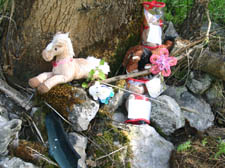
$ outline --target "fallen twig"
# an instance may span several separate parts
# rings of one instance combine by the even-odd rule
[[[205,40],[205,37],[204,37],[200,39],[191,43],[185,47],[179,49],[175,51],[170,54],[171,56],[175,56],[181,53],[194,46],[200,43]],[[179,60],[183,58],[185,57],[183,56],[179,56],[181,57],[176,57],[178,61]]]
[[[1,91],[7,95],[19,105],[24,108],[24,109],[28,111],[29,110],[32,108],[32,105],[30,101],[30,97],[28,101],[27,98],[24,97],[20,92],[13,88],[9,86],[6,82],[1,79],[0,80],[0,91]]]
[[[211,27],[211,21],[209,13],[209,11],[210,10],[206,9],[206,13],[208,21],[208,28],[206,33],[206,37],[207,43],[209,40],[209,35]]]
[[[63,120],[68,124],[71,126],[73,126],[73,124],[67,120],[55,109],[49,104],[46,102],[43,103],[46,105],[51,109]]]
[[[45,145],[44,139],[43,138],[41,134],[41,133],[33,120],[28,114],[24,113],[27,118],[32,124],[40,139],[43,144]]]
[[[47,162],[48,162],[48,163],[58,167],[60,166],[54,162],[50,160],[45,156],[34,149],[30,148],[32,147],[27,146],[26,148],[32,151],[33,152],[37,153],[33,155],[37,156],[40,160],[41,159]]]
[[[181,109],[182,110],[193,113],[198,114],[200,113],[196,111],[197,110],[192,109],[182,106],[180,107]]]
[[[100,150],[104,153],[106,154],[105,150],[96,143],[91,139],[87,136],[86,136],[88,140],[89,141],[93,144]],[[109,158],[112,162],[113,160],[110,155],[107,155],[108,159]],[[83,134],[82,131],[81,134]]]
[[[106,155],[100,157],[95,160],[96,161],[102,159],[111,155],[115,153],[119,152],[119,151],[124,149],[128,147],[126,146],[124,146]]]
[[[122,75],[117,76],[110,78],[109,78],[105,80],[102,81],[105,83],[111,83],[116,81],[125,79],[130,78],[136,77],[144,75],[146,75],[150,74],[150,71],[148,70],[144,70],[144,71],[133,73]]]

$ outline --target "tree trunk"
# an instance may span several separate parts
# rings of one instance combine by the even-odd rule
[[[184,38],[188,39],[192,37],[198,37],[200,34],[200,29],[203,23],[203,21],[206,9],[208,8],[208,4],[210,0],[194,0],[193,6],[192,7],[182,25],[180,31],[180,35]]]
[[[70,37],[73,43],[75,54],[77,55],[92,46],[103,43],[107,44],[112,41],[115,37],[120,39],[121,38],[115,35],[116,32],[129,33],[130,29],[126,26],[130,23],[139,24],[134,20],[141,15],[139,0],[119,0],[117,1],[111,0],[47,0],[49,1],[42,0],[15,0],[15,4],[14,19],[16,23],[16,27],[12,22],[4,27],[4,34],[1,40],[2,52],[1,50],[2,59],[4,63],[3,67],[6,73],[10,74],[18,80],[26,82],[28,78],[41,72],[51,70],[51,64],[43,61],[41,54],[42,51],[50,41],[56,32],[70,32]],[[108,45],[105,45],[106,50]]]

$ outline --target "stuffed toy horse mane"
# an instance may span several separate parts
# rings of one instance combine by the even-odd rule
[[[64,33],[57,33],[54,37],[51,43],[47,45],[47,47],[43,50],[42,55],[43,59],[48,62],[53,60],[54,57],[56,57],[56,61],[53,62],[53,67],[52,72],[45,72],[37,76],[30,79],[29,81],[29,85],[33,88],[37,88],[40,94],[41,93],[45,93],[49,91],[50,89],[58,84],[66,83],[76,79],[88,78],[89,73],[93,68],[94,70],[98,67],[106,76],[110,70],[109,66],[105,61],[103,65],[100,65],[100,59],[97,59],[93,57],[88,57],[87,59],[81,58],[73,58],[73,56],[75,56],[73,49],[72,43],[69,37],[69,33],[62,34]],[[97,74],[93,76],[97,79]]]

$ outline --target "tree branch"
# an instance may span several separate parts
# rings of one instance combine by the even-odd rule
[[[29,110],[32,108],[32,105],[29,100],[26,100],[28,99],[24,97],[20,92],[13,88],[9,86],[6,82],[1,79],[0,80],[0,91],[1,91],[7,95],[19,105],[24,108],[24,109],[28,111]]]

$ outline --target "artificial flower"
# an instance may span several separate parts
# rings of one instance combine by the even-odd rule
[[[155,54],[154,54],[150,57],[150,61],[153,65],[150,70],[152,74],[157,74],[161,72],[163,76],[168,77],[171,73],[170,67],[173,66],[175,66],[177,63],[177,59],[174,57],[169,57],[169,51],[165,48],[161,48],[159,51],[159,55]]]

